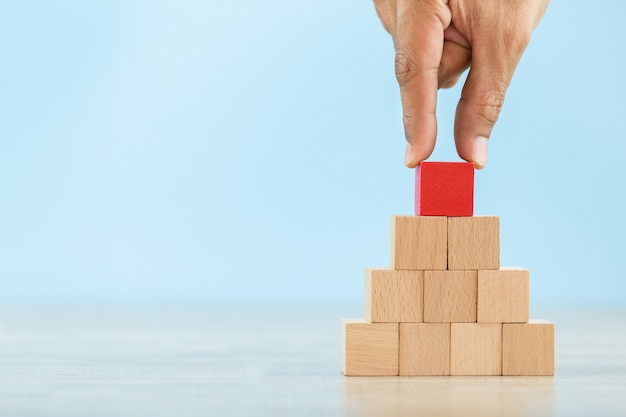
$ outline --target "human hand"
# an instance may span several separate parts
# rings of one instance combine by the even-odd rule
[[[395,49],[395,70],[400,89],[403,111],[403,119],[407,145],[404,162],[411,169],[430,156],[434,148],[437,134],[436,105],[438,88],[451,88],[466,69],[470,68],[456,111],[454,133],[457,152],[462,159],[473,162],[479,170],[487,164],[488,139],[501,111],[506,92],[518,63],[531,38],[531,34],[545,12],[550,0],[374,0],[377,13],[385,28],[392,36]]]

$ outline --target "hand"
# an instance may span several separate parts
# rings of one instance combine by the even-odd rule
[[[501,111],[507,89],[520,59],[531,38],[531,34],[546,10],[549,0],[374,0],[377,12],[385,28],[392,36],[395,48],[395,70],[401,93],[405,134],[408,143],[404,162],[411,169],[430,156],[434,148],[437,134],[436,105],[438,88],[452,87],[467,68],[471,67],[456,110],[454,133],[457,152],[462,159],[474,162],[478,170],[486,166],[488,139]]]

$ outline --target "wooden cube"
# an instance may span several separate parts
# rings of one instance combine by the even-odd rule
[[[448,270],[487,270],[500,269],[500,251],[499,216],[476,216],[474,217],[452,217],[448,218]]]
[[[416,169],[415,214],[419,216],[473,216],[474,185],[474,164],[470,162],[421,162]]]
[[[399,375],[418,376],[450,375],[450,323],[400,323],[399,356]]]
[[[476,322],[477,302],[477,271],[425,271],[424,276],[424,322]]]
[[[522,375],[526,376],[537,375],[554,376],[554,324],[546,320],[531,320],[527,324],[503,324],[503,330],[502,340],[503,346],[502,371],[503,375]]]
[[[478,270],[477,312],[477,322],[503,323],[526,323],[529,319],[529,270],[521,268],[504,268],[497,270]]]
[[[399,323],[370,323],[362,319],[343,319],[342,324],[343,331],[342,368],[343,373],[348,376],[391,376],[398,375],[399,369],[398,353],[399,343]]]
[[[371,322],[423,322],[423,288],[424,272],[420,271],[366,268],[365,279],[365,319]]]
[[[391,251],[391,268],[402,270],[447,270],[447,217],[406,216],[392,216]]]
[[[451,375],[502,375],[502,324],[486,323],[451,323]]]

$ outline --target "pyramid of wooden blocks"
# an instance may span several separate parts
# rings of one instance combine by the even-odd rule
[[[531,320],[529,313],[529,270],[517,267],[500,267],[500,225],[498,216],[473,216],[474,165],[469,163],[422,162],[416,171],[415,216],[393,216],[391,222],[391,264],[389,268],[365,268],[365,319],[343,319],[342,372],[349,376],[504,375],[554,375],[554,325],[546,320]]]

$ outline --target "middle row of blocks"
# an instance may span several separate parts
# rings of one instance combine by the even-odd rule
[[[371,322],[473,322],[496,323],[523,323],[529,320],[530,274],[526,268],[504,268],[497,270],[459,271],[421,271],[366,268],[365,281],[365,319]]]
[[[419,216],[392,216],[391,268],[401,270],[478,270],[499,269],[500,263],[500,250],[499,217],[495,216],[451,217]]]

